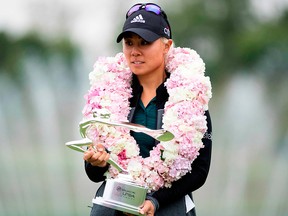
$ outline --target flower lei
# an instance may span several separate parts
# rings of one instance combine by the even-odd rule
[[[172,48],[168,54],[167,59],[166,70],[171,73],[170,78],[165,83],[169,96],[164,108],[163,123],[163,128],[173,133],[175,137],[173,140],[166,142],[161,142],[150,151],[150,157],[146,158],[139,157],[139,148],[135,140],[130,134],[128,129],[119,127],[115,127],[102,124],[94,124],[88,130],[87,135],[95,143],[101,143],[110,151],[110,156],[122,166],[129,171],[133,178],[138,184],[148,187],[149,191],[155,191],[162,187],[170,187],[172,182],[178,180],[187,173],[191,171],[191,164],[199,154],[199,150],[203,147],[202,138],[207,129],[206,120],[204,113],[208,108],[208,102],[212,96],[210,79],[204,75],[205,69],[205,64],[196,51],[188,48],[181,48]],[[100,57],[96,62],[93,70],[89,75],[91,87],[89,91],[85,96],[86,104],[83,110],[84,118],[89,118],[95,116],[109,116],[110,120],[126,121],[130,110],[129,104],[129,100],[132,96],[131,82],[132,78],[132,73],[128,67],[123,53],[119,53],[114,57]],[[108,178],[113,178],[118,175],[118,171],[111,165],[106,174]]]

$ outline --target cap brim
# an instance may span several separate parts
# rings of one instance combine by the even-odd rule
[[[161,37],[161,36],[158,35],[151,31],[146,29],[134,28],[129,28],[131,29],[127,29],[120,34],[119,35],[117,38],[117,43],[119,43],[123,38],[126,33],[131,32],[136,34],[143,38],[145,41],[149,42],[153,42]]]

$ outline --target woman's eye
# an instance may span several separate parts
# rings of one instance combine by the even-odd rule
[[[131,46],[133,44],[131,43],[133,42],[129,41],[124,42],[127,44],[125,45]]]
[[[133,44],[131,40],[127,39],[124,39],[124,41],[127,46],[131,46]]]
[[[140,43],[143,45],[149,45],[150,43],[144,40]]]

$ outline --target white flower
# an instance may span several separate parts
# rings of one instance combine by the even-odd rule
[[[175,102],[174,103],[185,100],[192,100],[197,96],[196,92],[192,91],[191,90],[186,88],[182,86],[183,87],[179,87],[174,89],[169,90],[170,97],[171,101]]]
[[[136,177],[140,176],[142,169],[142,165],[140,161],[134,160],[130,160],[128,165],[127,168],[127,169],[131,175]]]
[[[95,86],[104,82],[109,82],[114,79],[115,79],[116,75],[113,73],[105,73],[105,70],[103,68],[99,68],[97,67],[91,72],[89,74],[90,85],[93,86]]]
[[[111,114],[110,110],[106,108],[101,108],[103,109],[96,109],[93,114],[97,117],[101,117],[105,116],[109,117]]]
[[[167,162],[174,160],[178,157],[178,152],[179,148],[178,144],[177,144],[173,142],[166,142],[162,143],[162,144],[165,150],[163,152],[162,156],[165,160]]]
[[[134,139],[127,130],[96,123],[88,130],[95,143],[99,139],[110,152],[110,156],[125,167],[139,184],[149,187],[149,190],[157,190],[162,187],[169,187],[173,181],[177,180],[191,170],[190,164],[199,153],[195,151],[203,146],[202,140],[205,130],[206,121],[204,116],[204,112],[208,107],[208,102],[212,95],[211,90],[211,84],[209,78],[204,76],[205,68],[205,64],[198,54],[193,50],[186,48],[174,48],[169,53],[167,59],[169,60],[166,67],[171,74],[165,85],[169,94],[168,100],[165,104],[163,119],[163,128],[173,133],[175,138],[168,142],[160,142],[150,153],[150,157],[142,159],[139,155],[139,147]],[[87,101],[88,108],[83,112],[85,116],[108,116],[113,120],[127,120],[129,108],[129,98],[132,97],[130,84],[132,76],[132,72],[127,67],[124,55],[121,53],[115,57],[99,59],[94,66],[94,70],[89,75],[92,90],[88,92]],[[107,177],[115,177],[118,171],[114,168],[110,168]],[[188,145],[192,147],[196,150],[188,154],[185,150]],[[183,167],[179,172],[177,166]],[[197,106],[193,106],[194,101]]]
[[[128,142],[128,144],[127,142],[125,146],[126,152],[126,156],[130,158],[133,157],[137,156],[139,153],[139,149],[137,145],[136,146],[135,142]]]

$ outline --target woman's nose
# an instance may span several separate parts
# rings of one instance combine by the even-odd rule
[[[132,56],[139,56],[141,53],[137,47],[133,47],[131,53]]]

